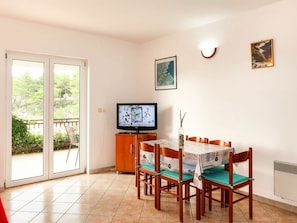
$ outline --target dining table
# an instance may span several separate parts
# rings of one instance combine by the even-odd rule
[[[221,146],[212,144],[190,141],[186,140],[183,147],[181,149],[179,145],[178,139],[158,139],[156,140],[142,141],[142,143],[150,144],[151,145],[158,144],[162,147],[170,148],[176,150],[183,149],[183,172],[193,174],[193,184],[198,188],[202,189],[202,182],[200,177],[203,172],[208,169],[217,166],[227,164],[229,159],[229,152],[234,152],[234,148],[225,146]],[[170,160],[161,160],[161,168],[173,170],[178,170],[178,162],[172,159]],[[140,160],[142,163],[147,162],[154,162],[154,153],[147,153],[145,154],[141,154],[141,158]]]

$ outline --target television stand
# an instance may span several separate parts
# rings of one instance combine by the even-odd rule
[[[115,158],[115,170],[118,172],[123,172],[134,173],[135,171],[135,159],[136,153],[135,153],[138,148],[141,141],[152,140],[158,139],[157,138],[157,134],[153,132],[151,133],[140,133],[138,134],[134,132],[121,132],[116,134],[115,135],[116,144],[115,153],[116,157]]]
[[[117,134],[151,134],[154,132],[147,132],[135,131],[137,132],[132,131],[130,132],[120,132]]]

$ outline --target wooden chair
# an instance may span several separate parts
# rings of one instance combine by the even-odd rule
[[[154,183],[156,179],[155,178],[157,173],[155,168],[156,158],[155,149],[156,145],[151,145],[140,142],[140,144],[137,150],[136,151],[136,165],[135,172],[136,176],[137,192],[137,198],[140,199],[140,194],[141,182],[143,182],[144,186],[144,195],[147,195],[148,187],[149,187],[150,194],[152,194],[152,188],[155,188],[155,207],[157,208],[156,192],[155,183]],[[151,156],[150,159],[146,156]]]
[[[219,139],[215,139],[217,140],[209,140],[208,143],[220,146],[223,146],[232,147],[232,145],[231,141],[226,141]],[[226,165],[220,165],[206,170],[204,171],[204,175],[207,174],[214,172],[226,170]],[[210,191],[213,191],[221,188],[216,187],[212,188],[212,185],[210,185],[204,184],[203,187],[204,193],[205,191],[204,196],[207,197],[209,197],[209,195],[207,196],[206,193],[210,193]],[[227,195],[223,189],[221,189],[221,207],[225,207],[224,202],[225,201],[227,200],[225,199]],[[202,199],[202,214],[204,217],[205,209],[205,199]],[[212,209],[212,203],[210,198],[208,205],[209,207],[209,211],[213,210]]]
[[[191,137],[190,138],[187,134],[186,136],[186,140],[191,141],[203,143],[208,143],[208,138],[203,138],[195,136]]]
[[[69,157],[70,151],[72,147],[78,148],[76,159],[75,166],[76,166],[78,160],[79,152],[79,143],[75,134],[74,128],[71,126],[65,126],[65,128],[69,138],[69,147],[67,155],[66,162],[67,162]]]
[[[160,211],[161,207],[161,193],[165,193],[170,195],[176,197],[179,203],[179,210],[180,222],[183,222],[183,201],[188,200],[189,196],[189,192],[187,190],[184,197],[183,192],[183,187],[185,184],[185,188],[189,188],[189,184],[193,181],[193,175],[187,173],[183,173],[183,154],[182,149],[176,150],[167,147],[163,147],[157,146],[156,149],[156,157],[157,155],[156,164],[156,169],[158,173],[160,173],[157,177],[157,200],[158,202],[157,207]],[[161,160],[165,160],[166,158],[178,160],[178,165],[177,170],[169,169],[173,166],[167,165],[170,167],[164,170],[164,165],[165,164],[161,165]],[[173,192],[171,186],[168,189],[168,185],[177,185],[177,190]],[[167,182],[167,185],[164,186],[161,185],[162,180]]]
[[[223,204],[229,206],[229,223],[233,223],[233,204],[247,198],[249,199],[249,218],[252,219],[253,217],[253,202],[252,198],[253,190],[253,177],[252,170],[253,172],[252,161],[252,148],[250,147],[248,151],[245,151],[237,154],[233,154],[233,152],[229,152],[229,162],[227,170],[214,172],[206,174],[202,174],[202,179],[203,185],[213,185],[222,189],[228,192],[228,202]],[[233,168],[233,163],[240,163],[248,161],[248,174],[244,175],[234,173]],[[209,194],[209,199],[216,201],[222,204],[222,201],[212,197],[212,192],[210,189]],[[238,190],[239,189],[247,186],[249,186],[248,193],[244,193]],[[205,200],[205,190],[202,190],[202,199]],[[233,193],[239,194],[239,198],[234,199]]]

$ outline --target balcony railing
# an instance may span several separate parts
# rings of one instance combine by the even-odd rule
[[[44,120],[24,120],[30,133],[34,135],[33,138],[31,137],[27,140],[24,141],[24,143],[14,147],[12,147],[12,154],[24,154],[28,153],[41,152],[43,149],[43,140],[44,124]],[[66,131],[65,126],[71,126],[75,127],[75,133],[79,136],[79,118],[68,118],[66,119],[55,119],[53,123],[54,150],[59,150],[68,149],[69,145],[69,139]]]
[[[66,126],[78,126],[79,124],[79,118],[68,118],[66,119],[55,119],[53,120],[54,128],[60,128]],[[42,129],[43,127],[44,121],[42,120],[24,120],[29,130],[37,129]]]

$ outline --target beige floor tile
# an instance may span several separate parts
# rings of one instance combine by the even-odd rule
[[[2,199],[3,205],[6,211],[18,211],[27,204],[28,204],[28,201],[21,201],[9,200],[9,201]]]
[[[96,215],[95,215],[89,215],[86,220],[85,223],[111,223],[112,221],[113,216]]]
[[[41,192],[35,192],[28,190],[30,191],[26,191],[20,194],[13,199],[16,201],[29,201],[33,200],[39,196],[40,196]]]
[[[82,214],[65,214],[56,222],[61,223],[80,223],[84,222],[87,219],[88,215]]]
[[[102,195],[103,194],[93,193],[84,193],[86,194],[82,194],[78,200],[77,199],[76,203],[87,204],[95,204],[93,205],[97,204],[100,199],[101,199]]]
[[[162,194],[160,211],[154,208],[154,195],[149,195],[145,196],[142,189],[141,199],[137,200],[137,193],[133,174],[119,174],[111,173],[105,173],[88,175],[84,174],[33,184],[8,189],[0,193],[1,198],[10,222],[24,223],[28,222],[39,223],[63,222],[80,223],[142,223],[179,223],[179,205],[175,198]],[[249,223],[253,222],[260,223],[293,223],[297,222],[297,214],[292,213],[254,200],[254,218],[252,221],[248,219],[248,201],[243,201],[234,205],[234,223]],[[213,203],[212,212],[208,211],[208,206],[206,206],[206,212],[200,221],[196,221],[195,204],[195,197],[188,202],[184,202],[184,222],[189,223],[203,222],[204,223],[223,223],[228,222],[228,208],[221,208],[218,203]]]
[[[54,223],[58,221],[63,215],[64,214],[50,213],[42,213],[44,212],[40,213],[34,218],[33,219],[33,220],[29,222],[32,223]]]
[[[56,202],[49,204],[43,211],[43,212],[48,213],[48,212],[53,213],[66,213],[69,208],[74,204],[70,203],[57,203]]]
[[[139,217],[141,213],[143,210],[143,208],[141,207],[129,206],[125,205],[121,205],[117,210],[116,215],[119,216],[135,216]]]
[[[95,215],[108,216],[114,216],[118,208],[118,206],[108,204],[104,205],[106,204],[97,204],[93,209],[91,213],[91,215]]]
[[[66,213],[71,214],[87,214],[87,215],[91,213],[93,210],[95,206],[94,204],[80,204],[76,203],[72,205]]]
[[[65,194],[61,194],[55,201],[56,202],[70,202],[72,203],[77,201],[81,196],[80,194],[69,194],[63,193]]]
[[[35,218],[39,213],[37,212],[25,212],[19,211],[17,212],[12,215],[8,217],[9,219],[7,220],[11,223],[12,223],[29,222]]]
[[[49,203],[37,201],[32,201],[30,202],[20,209],[20,211],[35,212],[41,212],[49,205],[51,204]]]
[[[128,215],[124,216],[120,215],[117,215],[113,218],[112,223],[138,223],[140,220],[139,216],[135,215],[130,215],[132,216]]]
[[[52,202],[56,200],[56,199],[62,195],[62,193],[45,192],[45,193],[40,194],[39,196],[34,199],[34,201],[47,202]]]

